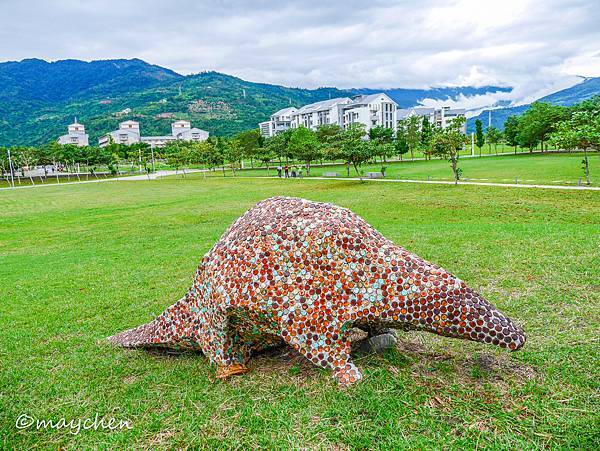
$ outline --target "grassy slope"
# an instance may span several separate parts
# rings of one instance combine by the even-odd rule
[[[307,180],[284,184],[278,180],[173,180],[146,182],[120,182],[0,192],[0,443],[3,448],[59,447],[242,446],[438,447],[469,448],[488,446],[523,448],[566,445],[590,449],[598,446],[598,337],[599,319],[598,261],[600,196],[593,192],[557,192],[480,187],[426,186]],[[105,336],[150,320],[185,292],[200,258],[233,220],[257,201],[278,193],[334,202],[353,209],[392,240],[458,274],[526,328],[529,340],[523,352],[508,354],[493,347],[417,333],[406,334],[400,350],[384,356],[356,359],[366,376],[364,383],[341,392],[324,372],[296,357],[278,353],[253,359],[254,372],[223,383],[213,381],[213,370],[202,356],[187,354],[177,358],[112,348],[103,341]],[[82,431],[76,436],[65,430],[16,431],[14,421],[23,412],[41,418],[92,419],[96,415],[132,420],[133,430],[120,432]]]
[[[576,153],[527,154],[467,158],[459,159],[459,167],[463,169],[462,179],[468,178],[474,181],[483,181],[503,183],[514,183],[517,176],[520,183],[540,183],[547,184],[576,185],[580,177],[585,184],[584,173],[581,162],[584,154]],[[387,168],[386,177],[390,178],[426,180],[429,175],[434,180],[452,180],[452,173],[450,165],[446,160],[435,159],[428,161],[410,161],[386,163]],[[591,179],[593,185],[597,185],[600,175],[600,153],[590,153],[589,158]],[[321,176],[326,172],[339,172],[340,176],[345,177],[347,173],[346,165],[314,167],[311,170],[311,176]],[[276,170],[244,170],[238,174],[245,176],[275,176]],[[359,169],[364,173],[381,171],[381,164],[368,164]],[[350,177],[356,177],[356,171],[351,166],[350,171]],[[218,170],[213,175],[222,176],[222,172]]]

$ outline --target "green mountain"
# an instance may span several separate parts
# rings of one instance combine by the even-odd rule
[[[569,88],[559,91],[538,99],[538,101],[563,106],[570,106],[600,94],[600,77],[583,79],[584,81]],[[492,126],[502,130],[504,127],[504,123],[509,116],[514,115],[521,115],[529,108],[529,104],[520,106],[503,108],[491,110]],[[475,120],[480,119],[486,128],[489,122],[489,114],[490,110],[484,110],[477,116],[470,118],[467,123],[467,133],[475,132]]]
[[[170,133],[170,123],[177,118],[191,120],[194,126],[208,130],[213,135],[231,135],[239,131],[254,128],[276,110],[289,106],[297,106],[329,98],[381,91],[368,89],[341,90],[334,88],[304,89],[250,82],[231,76],[214,72],[206,72],[188,76],[183,76],[172,71],[140,60],[109,60],[86,62],[75,60],[64,60],[50,63],[39,59],[28,59],[18,62],[0,63],[0,145],[39,145],[55,139],[66,132],[66,127],[75,117],[86,126],[91,144],[95,144],[100,135],[116,128],[121,121],[131,119],[139,121],[145,135],[160,135]],[[429,90],[407,89],[384,90],[402,107],[413,106],[424,98],[447,99],[462,95],[484,94],[488,92],[508,91],[512,88],[487,87],[437,88]]]

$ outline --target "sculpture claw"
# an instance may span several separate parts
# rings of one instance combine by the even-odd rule
[[[251,369],[241,364],[233,364],[226,366],[219,366],[216,373],[216,377],[219,379],[225,379],[231,376],[237,375],[244,374],[250,371]]]

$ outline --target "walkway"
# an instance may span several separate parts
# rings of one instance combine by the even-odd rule
[[[0,190],[6,190],[19,189],[43,187],[58,186],[92,183],[108,182],[113,181],[140,181],[155,180],[167,176],[180,175],[184,173],[182,171],[166,170],[161,170],[154,173],[129,176],[124,176],[99,179],[54,183],[37,183],[34,185],[29,184],[20,186],[0,188]],[[187,169],[185,174],[207,171],[204,169]]]
[[[486,182],[471,182],[459,181],[457,185],[467,185],[486,186],[501,187],[524,188],[554,189],[563,190],[579,190],[600,191],[600,187],[582,186],[547,185],[535,184],[518,184],[512,183],[510,184]],[[422,184],[435,184],[454,185],[455,181],[434,181],[402,179],[374,179],[362,178],[362,181],[369,182],[413,183]],[[301,180],[329,180],[352,181],[360,181],[360,178],[336,177],[305,177]],[[270,177],[240,177],[240,179],[244,178],[261,179],[269,178],[270,179],[278,179],[280,177],[272,176]]]

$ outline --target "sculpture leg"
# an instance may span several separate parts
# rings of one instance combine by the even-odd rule
[[[227,334],[226,339],[224,340],[216,362],[218,367],[216,374],[217,378],[224,379],[234,375],[243,374],[248,372],[251,370],[245,365],[249,357],[250,350],[249,346],[241,342],[239,335],[234,333],[232,334]]]
[[[250,348],[249,344],[245,342],[239,334],[236,328],[231,325],[225,314],[222,323],[222,328],[217,328],[220,332],[213,335],[214,349],[210,354],[212,360],[217,366],[216,376],[220,379],[224,379],[234,375],[243,374],[251,370],[245,366],[250,354]]]
[[[349,386],[362,379],[362,375],[360,371],[351,360],[350,353],[350,342],[339,343],[339,344],[331,349],[330,354],[333,358],[333,361],[329,365],[332,369],[333,377],[337,379],[338,383],[342,386]]]
[[[328,346],[322,346],[314,347],[309,345],[305,336],[296,336],[293,338],[288,334],[284,336],[284,340],[301,354],[314,364],[324,368],[331,368],[333,376],[341,386],[348,386],[360,380],[363,377],[360,371],[351,360],[350,353],[350,342],[345,340],[336,342]],[[326,337],[322,337],[321,341],[325,342]],[[311,340],[315,340],[314,335]],[[343,335],[340,331],[339,335]]]

